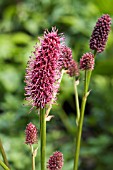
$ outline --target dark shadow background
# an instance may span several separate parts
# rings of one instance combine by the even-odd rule
[[[12,170],[20,170],[31,169],[30,156],[30,148],[24,144],[25,137],[24,132],[27,123],[31,121],[39,128],[39,119],[35,110],[34,110],[29,114],[30,107],[23,105],[25,103],[24,98],[24,79],[26,64],[33,48],[37,41],[37,37],[42,35],[45,28],[51,30],[51,26],[57,26],[59,33],[64,32],[66,39],[66,44],[73,50],[73,58],[78,62],[83,53],[90,51],[89,46],[89,39],[96,21],[102,14],[107,13],[113,18],[113,0],[81,0],[83,1],[75,0],[6,0],[0,0],[0,136],[4,144],[8,159]],[[81,151],[79,170],[113,170],[113,28],[110,33],[106,49],[103,53],[97,56],[96,61],[95,69],[92,76],[92,81],[89,88],[92,90],[87,103],[82,138],[83,136]],[[50,121],[47,125],[47,160],[53,151],[60,150],[64,155],[64,165],[63,170],[72,170],[73,165],[74,145],[74,136],[76,132],[75,115],[76,116],[73,86],[73,79],[65,75],[62,81],[57,103],[52,109],[51,114],[55,115],[55,118]],[[81,82],[79,88],[80,101],[81,101],[83,78],[82,72],[81,75]],[[36,160],[36,166],[39,170],[39,150]]]

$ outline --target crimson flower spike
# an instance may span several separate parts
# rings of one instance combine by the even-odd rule
[[[77,62],[73,59],[72,55],[72,51],[69,47],[65,46],[62,46],[61,49],[61,56],[59,61],[60,63],[61,69],[63,69],[67,70],[67,75],[68,73],[70,77],[77,76],[79,76],[79,71]]]
[[[97,51],[99,53],[103,52],[105,48],[106,43],[108,38],[109,30],[110,32],[111,23],[111,19],[109,15],[108,14],[104,14],[104,15],[100,17],[96,23],[96,24],[92,33],[90,41],[90,49]]]
[[[91,52],[89,53],[85,53],[80,60],[80,69],[83,70],[93,70],[94,68],[94,56]]]
[[[34,144],[38,142],[38,132],[36,126],[30,122],[26,127],[25,133],[26,135],[25,143],[30,145]]]
[[[58,67],[58,61],[60,57],[61,51],[60,53],[61,41],[63,41],[63,37],[60,37],[57,32],[59,31],[55,28],[52,28],[52,30],[50,33],[47,29],[44,33],[44,35],[42,39],[40,39],[40,43],[39,47],[37,44],[35,47],[34,56],[31,56],[30,60],[27,67],[25,79],[26,87],[25,86],[26,96],[26,100],[30,101],[32,106],[36,106],[37,110],[39,108],[44,108],[46,104],[53,104],[50,102],[55,102],[56,98],[57,97],[53,94],[57,94],[58,88],[59,88],[59,84],[58,80],[60,79],[61,73]]]
[[[52,156],[50,156],[47,167],[48,170],[61,170],[62,169],[64,160],[63,159],[63,154],[61,152],[57,151],[55,152],[54,152]]]
[[[58,30],[54,27],[53,27],[51,32],[50,33],[47,29],[44,33],[44,37],[43,35],[42,40],[40,37],[40,46],[36,45],[35,48],[34,55],[31,56],[27,66],[25,78],[25,82],[26,84],[25,88],[26,94],[25,92],[26,98],[32,106],[33,107],[35,106],[38,110],[40,107],[40,109],[44,108],[47,104],[53,104],[56,100],[56,95],[58,91],[60,83],[61,73],[62,69],[66,69],[68,74],[72,76],[78,75],[78,68],[77,64],[72,58],[72,54],[71,49],[65,46],[64,36],[61,33],[60,37],[58,34]]]

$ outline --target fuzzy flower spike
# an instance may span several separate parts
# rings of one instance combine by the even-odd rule
[[[111,19],[109,15],[108,14],[104,14],[103,16],[99,18],[96,24],[96,26],[95,26],[91,36],[90,43],[90,49],[95,50],[99,53],[103,52],[105,48],[106,43],[108,38],[109,30],[110,32],[111,23]]]
[[[59,36],[58,34],[58,30],[55,29],[57,28],[52,28],[52,30],[50,33],[47,29],[44,33],[44,35],[42,39],[40,39],[40,46],[36,45],[35,48],[34,55],[30,57],[30,62],[29,60],[26,72],[25,81],[26,85],[25,89],[26,93],[26,100],[29,100],[34,108],[35,105],[37,109],[39,108],[43,108],[47,105],[45,104],[53,104],[50,102],[55,102],[56,98],[56,95],[59,87],[59,83],[58,80],[60,79],[61,73],[58,67],[58,61],[60,57],[61,51],[61,41],[63,41],[63,37]]]

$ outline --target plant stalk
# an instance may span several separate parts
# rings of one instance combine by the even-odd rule
[[[4,169],[5,170],[11,170],[3,163],[0,159],[0,164]]]
[[[7,167],[9,167],[9,164],[4,150],[1,139],[0,140],[0,151],[2,155],[4,162]]]
[[[75,154],[74,163],[74,169],[72,170],[77,170],[78,168],[79,155],[80,151],[80,147],[81,139],[82,130],[84,115],[84,113],[86,101],[87,95],[86,97],[87,87],[87,80],[86,79],[87,75],[87,71],[85,71],[85,75],[84,88],[84,94],[83,95],[81,108],[80,119],[77,130],[76,146]]]
[[[80,149],[81,139],[82,131],[84,116],[85,109],[87,98],[89,94],[88,90],[91,76],[92,72],[92,70],[85,70],[85,74],[84,87],[84,91],[82,99],[81,110],[80,115],[80,119],[77,130],[76,145],[75,155],[74,162],[74,166],[73,170],[78,170],[78,165],[79,159]],[[94,51],[94,59],[96,55],[96,51]]]
[[[41,170],[45,170],[46,168],[46,116],[45,112],[46,114],[45,109],[46,108],[40,110],[40,133],[41,147]]]
[[[31,145],[31,149],[32,159],[32,170],[35,170],[35,157],[34,152],[33,145]]]

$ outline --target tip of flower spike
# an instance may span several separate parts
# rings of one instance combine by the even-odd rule
[[[58,30],[55,26],[53,27],[52,28],[51,32],[48,31],[48,29],[45,29],[44,33],[44,37],[47,37],[45,36],[50,37],[54,37],[52,36],[57,35],[58,31]]]
[[[83,70],[93,70],[94,68],[94,56],[91,52],[89,53],[85,53],[80,60],[80,69]]]
[[[25,143],[30,145],[34,144],[38,142],[38,132],[36,126],[30,122],[31,123],[27,124],[25,131],[26,139],[25,138]]]
[[[111,19],[109,15],[107,14],[105,14],[101,16],[96,23],[96,24],[92,33],[90,40],[90,49],[95,50],[99,53],[103,52],[105,48],[106,43],[108,38],[109,30],[110,32],[111,23]]]
[[[61,170],[63,166],[64,161],[63,156],[63,154],[61,152],[57,151],[55,152],[54,152],[52,156],[50,156],[47,166],[47,169],[50,170]]]

